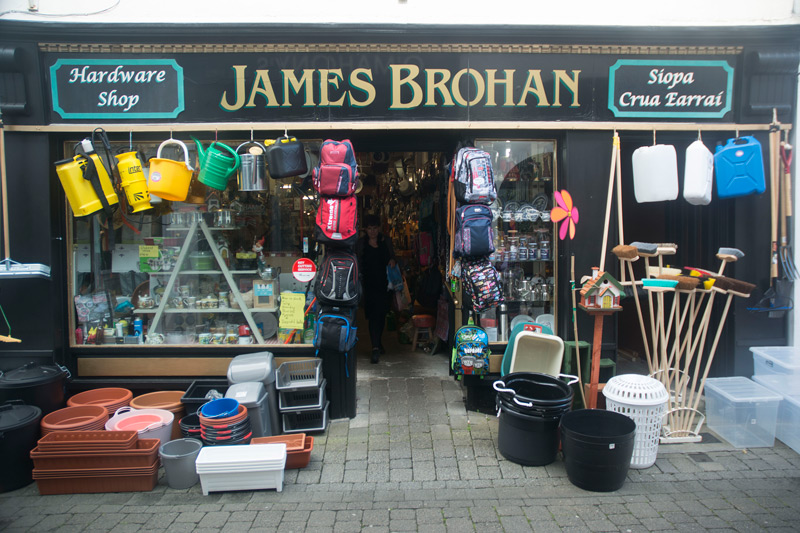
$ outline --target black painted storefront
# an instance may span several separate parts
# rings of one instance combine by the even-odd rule
[[[582,198],[578,241],[559,243],[558,334],[571,339],[569,256],[575,253],[578,277],[596,265],[601,243],[613,124],[618,124],[622,141],[623,176],[631,176],[630,155],[635,148],[652,143],[652,130],[627,125],[687,122],[731,127],[701,132],[708,147],[735,135],[741,124],[767,124],[776,106],[780,122],[791,123],[794,113],[799,36],[790,27],[637,29],[605,28],[443,28],[375,26],[210,26],[124,27],[0,22],[0,48],[17,51],[0,61],[6,148],[12,259],[51,265],[52,279],[0,280],[0,300],[21,344],[0,346],[0,369],[11,369],[31,359],[61,362],[74,370],[78,356],[173,357],[197,355],[186,349],[69,347],[66,204],[52,163],[61,158],[63,142],[103,125],[119,140],[140,125],[180,124],[184,131],[207,132],[222,124],[220,139],[240,128],[279,133],[278,124],[298,124],[291,132],[298,137],[350,138],[359,151],[452,151],[458,142],[469,138],[557,139],[559,186]],[[755,284],[762,290],[769,285],[769,193],[730,200],[715,199],[708,207],[694,207],[683,201],[636,205],[630,179],[623,180],[626,241],[676,242],[683,264],[716,265],[715,252],[721,246],[739,247],[748,257],[734,266],[729,275]],[[86,117],[86,108],[71,116],[65,91],[61,114],[54,109],[51,68],[60,59],[109,59],[169,59],[184,68],[183,110],[174,118],[129,119]],[[713,117],[617,117],[608,106],[609,68],[621,59],[724,61],[732,70],[731,109]],[[417,65],[422,70],[416,81],[424,82],[424,69],[449,69],[451,76],[464,69],[497,69],[497,79],[508,69],[516,69],[514,102],[518,102],[531,68],[541,70],[547,103],[555,103],[555,86],[560,88],[560,106],[485,106],[487,95],[480,105],[418,105],[412,109],[390,109],[415,97],[410,83],[392,98],[390,65]],[[236,108],[234,65],[245,65],[246,89],[253,84],[256,69],[313,69],[318,80],[321,69],[343,69],[339,87],[329,84],[331,102],[342,96],[341,87],[351,88],[350,105],[283,106],[281,77],[275,77],[275,100],[265,93],[256,96],[257,107],[225,111],[222,103]],[[717,375],[749,375],[753,367],[748,346],[786,344],[788,319],[746,312],[749,301],[736,299],[717,353],[735,355],[717,358],[712,372]],[[698,133],[693,131],[657,131],[658,143],[675,144],[682,168],[682,154]],[[619,339],[617,321],[608,321],[603,350],[612,355]],[[186,383],[192,376],[163,378],[154,371],[147,384]],[[478,83],[462,75],[463,99],[469,102]],[[579,69],[579,106],[567,86]],[[581,338],[590,338],[591,322],[581,319]],[[368,84],[376,91],[372,105],[358,107],[369,95]],[[161,140],[168,128],[140,133]],[[278,348],[275,355],[300,355],[295,348]],[[745,131],[752,133],[767,147],[767,131]],[[247,350],[233,346],[219,356],[229,357]],[[372,76],[349,76],[356,69],[373,69]],[[556,82],[554,71],[564,71],[564,82]],[[496,103],[504,102],[504,93],[496,93]],[[394,73],[400,77],[412,74],[407,70]],[[432,98],[442,104],[441,91]],[[131,381],[110,377],[106,382]]]

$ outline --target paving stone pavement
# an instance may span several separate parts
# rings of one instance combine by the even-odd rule
[[[35,484],[0,495],[0,532],[144,531],[387,532],[417,531],[424,532],[605,532],[682,531],[792,532],[800,529],[800,456],[777,440],[774,448],[736,450],[724,442],[661,445],[655,466],[630,472],[623,488],[613,493],[593,493],[577,488],[569,482],[561,459],[546,467],[523,467],[504,459],[496,448],[498,421],[494,416],[466,411],[461,384],[441,374],[427,377],[409,377],[365,371],[359,375],[357,416],[350,420],[332,420],[326,433],[317,435],[310,463],[305,469],[287,471],[282,492],[272,490],[214,493],[203,497],[199,485],[187,490],[168,489],[163,474],[153,492],[39,496]]]

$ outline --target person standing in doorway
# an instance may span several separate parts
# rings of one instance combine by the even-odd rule
[[[364,308],[367,320],[372,349],[371,358],[371,363],[378,363],[380,355],[386,352],[381,342],[386,316],[389,310],[391,293],[388,288],[387,266],[394,267],[396,263],[393,246],[390,239],[380,231],[381,223],[379,216],[372,214],[364,216],[364,224],[366,235],[361,237],[357,244],[357,252],[362,279]]]

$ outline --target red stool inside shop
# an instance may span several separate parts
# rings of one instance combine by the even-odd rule
[[[414,328],[414,332],[412,346],[412,351],[416,351],[419,342],[424,341],[429,342],[433,340],[433,330],[435,322],[434,316],[425,314],[412,315],[412,321]]]

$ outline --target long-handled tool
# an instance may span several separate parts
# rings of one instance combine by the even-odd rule
[[[781,207],[782,211],[781,222],[781,234],[779,254],[783,273],[788,280],[793,281],[800,278],[800,274],[797,269],[793,261],[793,253],[789,242],[787,218],[792,216],[792,195],[791,179],[792,145],[785,141],[780,142],[780,150],[781,162],[783,166],[782,195],[782,200]]]

